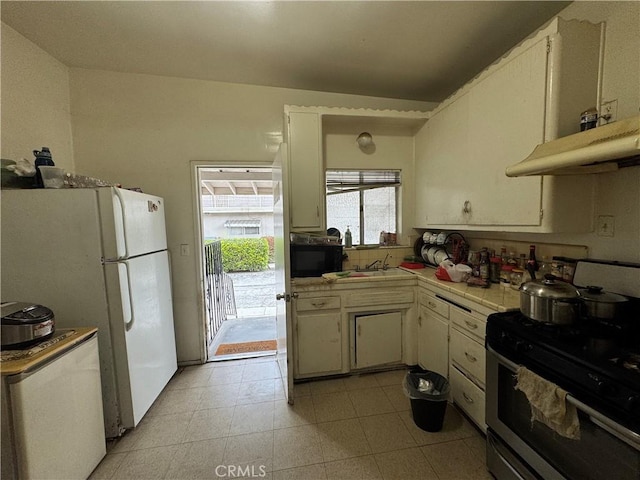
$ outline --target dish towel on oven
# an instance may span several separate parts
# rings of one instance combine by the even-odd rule
[[[580,440],[580,426],[576,407],[566,401],[567,392],[524,367],[519,367],[516,373],[517,381],[515,388],[525,394],[531,406],[532,421],[540,421],[562,436],[576,440]]]

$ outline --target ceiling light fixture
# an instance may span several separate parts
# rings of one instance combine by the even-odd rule
[[[356,141],[360,148],[366,148],[372,145],[373,145],[373,140],[371,134],[367,132],[363,132],[361,133],[360,133],[356,140]]]

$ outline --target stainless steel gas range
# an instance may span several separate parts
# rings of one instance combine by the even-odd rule
[[[487,464],[490,471],[498,480],[517,479],[623,480],[640,479],[640,265],[585,261],[578,263],[574,283],[581,286],[598,285],[629,297],[629,306],[621,316],[604,321],[583,317],[570,325],[549,324],[529,319],[519,312],[496,313],[488,317],[486,338]],[[532,408],[528,397],[517,386],[519,372],[526,370],[532,372],[546,384],[562,389],[566,394],[560,403],[578,417],[579,433],[570,438],[539,421],[532,420]]]

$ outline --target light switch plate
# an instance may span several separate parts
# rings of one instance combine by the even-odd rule
[[[190,252],[189,245],[187,244],[181,244],[180,247],[180,255],[183,256],[189,256]]]
[[[600,215],[598,217],[597,228],[597,232],[598,236],[602,236],[613,237],[615,229],[615,217],[608,215]]]

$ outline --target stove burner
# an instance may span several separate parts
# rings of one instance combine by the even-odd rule
[[[611,359],[611,361],[618,365],[622,366],[623,368],[637,372],[640,372],[640,354],[635,354],[631,353],[631,354],[619,356]]]

